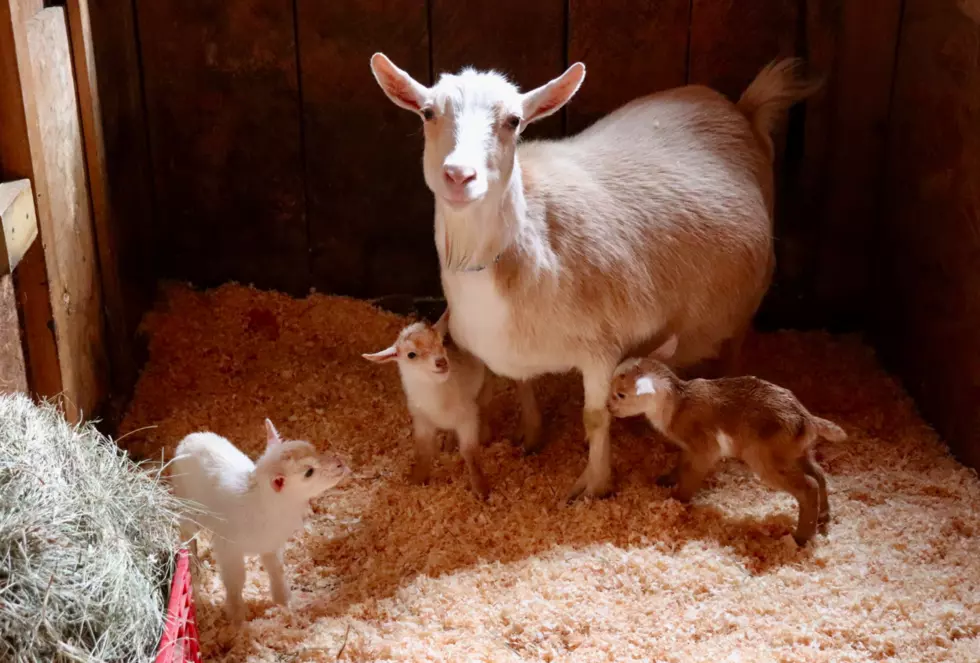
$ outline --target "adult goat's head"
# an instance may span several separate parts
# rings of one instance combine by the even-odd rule
[[[584,79],[585,67],[580,63],[574,64],[561,76],[534,90],[524,93],[497,72],[481,72],[468,68],[457,74],[443,74],[434,86],[426,87],[396,66],[384,54],[376,53],[370,61],[373,74],[386,95],[397,105],[418,114],[423,121],[425,137],[424,168],[425,181],[436,197],[457,210],[484,199],[502,195],[513,171],[518,137],[527,125],[556,112],[575,94]]]

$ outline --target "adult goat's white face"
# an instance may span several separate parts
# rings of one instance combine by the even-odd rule
[[[424,86],[396,66],[384,54],[378,53],[371,58],[371,67],[375,77],[387,96],[397,105],[418,114],[423,119],[425,132],[424,169],[425,181],[437,198],[458,209],[488,198],[499,197],[507,185],[513,172],[517,140],[524,127],[559,110],[575,93],[584,79],[585,67],[580,63],[573,64],[561,77],[525,94],[498,73],[464,69],[457,75],[443,74],[432,88]]]

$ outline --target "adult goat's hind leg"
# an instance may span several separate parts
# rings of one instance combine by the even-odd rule
[[[532,454],[540,451],[542,444],[541,430],[542,426],[542,418],[530,380],[521,380],[516,382],[516,389],[521,410],[521,420],[522,428],[520,439],[525,454]]]
[[[613,373],[616,367],[616,362],[601,362],[583,368],[584,398],[583,422],[589,446],[589,458],[587,467],[567,495],[567,501],[571,501],[584,494],[595,497],[603,497],[609,495],[613,489],[610,441],[610,430],[611,416],[606,406]]]

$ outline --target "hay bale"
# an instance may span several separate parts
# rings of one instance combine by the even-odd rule
[[[149,472],[133,463],[90,424],[73,428],[52,405],[37,406],[22,395],[0,396],[0,660],[21,662],[34,661],[152,661],[165,624],[167,601],[178,541],[176,512],[179,505],[159,479],[159,472]]]

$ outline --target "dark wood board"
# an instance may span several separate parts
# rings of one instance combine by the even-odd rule
[[[975,3],[928,0],[905,0],[889,132],[888,169],[883,218],[875,236],[882,260],[878,266],[874,301],[880,316],[877,321],[877,340],[924,412],[962,460],[980,469],[980,230],[980,64],[976,55],[980,37],[980,7]]]
[[[391,103],[376,83],[369,66],[370,56],[379,50],[424,84],[429,82],[429,47],[425,4],[408,0],[338,0],[331,2],[297,0],[302,86],[313,281],[316,288],[325,292],[365,297],[398,293],[431,294],[439,292],[438,262],[433,242],[432,197],[424,183],[421,166],[422,140],[421,119]]]
[[[837,328],[856,329],[865,325],[871,265],[868,256],[873,253],[875,225],[880,199],[896,46],[900,26],[901,0],[865,0],[858,2],[823,0],[809,5],[826,4],[837,10],[838,22],[831,27],[837,36],[832,81],[831,103],[825,109],[818,106],[819,100],[807,107],[807,165],[822,165],[826,168],[825,187],[807,199],[807,205],[819,227],[811,246],[816,264],[814,278],[814,300],[822,318]],[[831,124],[829,132],[809,133],[810,125],[819,120],[821,111],[827,111]],[[822,163],[814,157],[820,146],[825,146],[826,162]]]
[[[310,284],[307,228],[302,170],[300,109],[293,0],[199,0],[191,3],[174,0],[138,0],[137,7],[157,214],[155,244],[162,276],[185,279],[208,287],[231,279],[297,294],[306,292]]]
[[[636,0],[617,3],[615,11],[610,10],[609,3],[602,0],[570,0],[568,62],[583,61],[587,71],[586,79],[576,96],[567,107],[567,126],[569,133],[578,132],[599,118],[632,99],[657,91],[683,85],[686,81],[691,0],[666,0],[659,2]]]
[[[493,69],[504,73],[524,91],[537,87],[560,75],[566,67],[566,0],[499,0],[495,2],[482,2],[474,0],[429,0],[431,15],[432,65],[436,78],[442,72],[455,73],[467,65],[481,69]],[[558,113],[529,127],[524,133],[527,138],[560,136],[563,132],[562,115]]]

